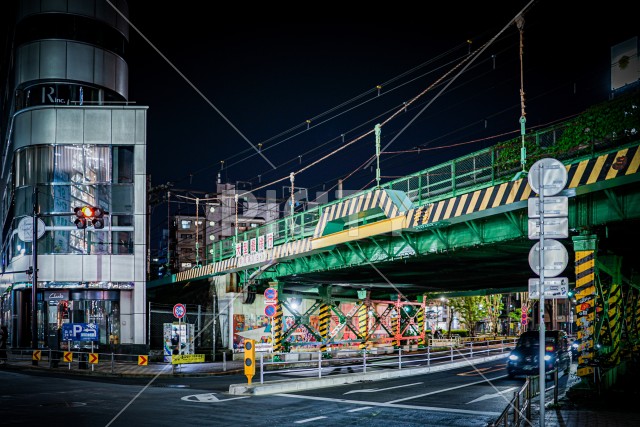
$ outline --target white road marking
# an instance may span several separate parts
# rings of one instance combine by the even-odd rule
[[[408,384],[391,387],[380,389],[368,389],[352,390],[344,393],[344,395],[354,393],[368,393],[384,391],[400,388],[423,384],[423,382],[418,382],[416,383]]]
[[[305,423],[318,420],[328,418],[325,416],[318,416],[320,417],[316,417],[303,420],[296,421],[293,423],[300,424]]]
[[[366,406],[362,407],[356,408],[346,411],[347,412],[351,413],[352,412],[356,412],[364,410],[371,409],[371,406]]]
[[[477,402],[481,401],[498,397],[502,397],[503,394],[510,391],[514,389],[516,389],[516,387],[511,387],[496,393],[490,394],[486,394],[471,401],[466,404],[468,404]]]
[[[364,401],[329,398],[310,396],[287,394],[276,394],[276,396],[287,397],[291,398],[312,400],[325,401],[339,403],[344,403],[360,405],[367,405],[373,407],[379,407],[396,408],[437,412],[444,412],[471,415],[480,415],[494,417],[499,416],[501,412],[476,411],[451,408],[433,407],[426,406],[408,405],[395,404],[380,402]]]
[[[435,391],[418,395],[408,397],[387,402],[391,404],[419,398],[440,393],[449,391],[463,388],[478,384],[486,383],[497,379],[506,377],[506,375],[501,376],[490,379],[477,381],[471,383],[445,389]]]
[[[223,402],[232,400],[243,399],[248,398],[248,396],[235,397],[221,400],[216,397],[214,393],[207,393],[203,394],[190,395],[182,397],[181,400],[187,401],[189,402],[208,403]]]

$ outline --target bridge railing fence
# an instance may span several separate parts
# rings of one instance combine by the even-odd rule
[[[292,374],[310,376],[321,378],[330,374],[353,373],[366,373],[372,371],[391,369],[398,370],[410,368],[432,367],[478,358],[506,354],[514,345],[514,339],[497,339],[482,341],[468,341],[455,344],[456,340],[450,340],[451,345],[443,345],[439,344],[424,347],[410,346],[403,346],[396,348],[390,346],[378,347],[373,347],[365,351],[353,349],[340,349],[327,352],[315,351],[295,351],[287,353],[259,353],[258,369],[260,383],[265,383],[265,377],[272,375]]]
[[[575,159],[606,150],[637,139],[637,124],[640,115],[638,105],[639,93],[635,93],[594,106],[582,114],[560,123],[537,130],[530,130],[524,137],[525,165],[522,158],[523,138],[519,136],[492,146],[383,184],[379,188],[403,191],[416,207],[461,194],[482,185],[492,185],[511,180],[521,172],[543,157],[553,157],[559,160]],[[312,236],[324,210],[351,197],[357,197],[377,189],[372,188],[324,204],[281,219],[238,235],[237,241],[241,242],[270,233],[274,233],[274,246]],[[214,261],[220,261],[235,256],[235,236],[214,243]]]

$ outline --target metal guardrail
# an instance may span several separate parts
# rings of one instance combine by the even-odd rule
[[[539,395],[539,375],[527,376],[524,384],[518,391],[514,392],[514,396],[498,418],[492,423],[488,427],[518,427],[523,423],[532,418],[532,400]],[[558,370],[549,371],[553,376],[553,385],[545,390],[545,403],[546,401],[546,392],[553,391],[553,404],[558,405]]]
[[[127,365],[138,366],[140,355],[113,353],[103,353],[87,351],[81,351],[75,350],[71,351],[48,349],[42,349],[39,354],[38,360],[34,359],[34,351],[30,349],[26,350],[16,349],[11,349],[7,355],[7,363],[27,363],[31,361],[34,365],[43,365],[49,368],[63,368],[84,370],[99,371],[113,374],[116,373],[116,365],[122,368]],[[148,355],[142,355],[146,357],[148,363]],[[64,358],[68,355],[68,359]]]
[[[402,348],[384,347],[374,347],[365,351],[345,349],[324,353],[317,351],[281,353],[259,353],[259,383],[264,385],[266,376],[276,374],[292,374],[312,376],[320,378],[338,370],[345,371],[349,373],[365,373],[369,370],[391,369],[398,370],[409,368],[427,367],[493,355],[502,354],[511,349],[515,344],[515,339],[475,341],[464,342],[458,345],[417,347],[412,350],[406,350]]]

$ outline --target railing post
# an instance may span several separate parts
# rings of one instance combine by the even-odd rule
[[[264,354],[262,353],[260,353],[260,384],[263,384],[264,380],[264,370],[263,366],[264,358]]]
[[[431,363],[430,356],[430,346],[428,346],[427,349],[427,365],[429,368]]]
[[[454,357],[453,344],[454,343],[450,342],[450,359],[452,363],[454,361]]]
[[[112,350],[111,357],[111,373],[114,374],[115,370],[114,354]]]
[[[322,364],[322,351],[319,351],[318,354],[318,378],[321,378]]]
[[[365,348],[363,351],[363,373],[366,373],[366,362],[367,352]]]
[[[519,396],[519,391],[515,391],[517,392],[514,392],[514,425],[519,425],[519,415],[520,411]]]
[[[402,348],[398,348],[398,359],[399,369],[402,369]]]
[[[226,353],[224,350],[222,354],[223,362],[222,368],[225,373],[227,369],[226,368]]]
[[[470,341],[470,356],[472,359],[473,355],[473,341],[474,340]]]
[[[554,373],[554,405],[557,405],[558,403],[558,370],[556,366],[556,369]]]
[[[531,405],[532,399],[531,390],[531,386],[532,382],[528,378],[527,381],[527,405],[526,416],[528,420],[531,420]]]

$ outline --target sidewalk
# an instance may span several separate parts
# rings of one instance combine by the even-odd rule
[[[569,392],[559,396],[557,408],[548,403],[545,408],[544,427],[632,427],[640,426],[640,394],[637,387],[638,373],[633,371],[628,372],[623,381],[604,395],[599,395],[575,388],[571,388],[579,383],[579,378],[572,372],[568,386]],[[537,397],[532,403],[532,418],[527,426],[540,426],[540,401]]]
[[[146,365],[140,365],[133,362],[113,360],[100,360],[99,363],[93,364],[86,362],[81,362],[76,359],[69,363],[59,362],[57,367],[50,366],[48,359],[38,361],[36,366],[29,358],[18,358],[10,356],[5,366],[0,364],[0,369],[38,370],[75,375],[89,375],[113,377],[142,377],[169,376],[198,376],[235,374],[243,372],[243,360],[229,360],[225,362],[210,362],[175,365],[165,362],[150,362]]]

